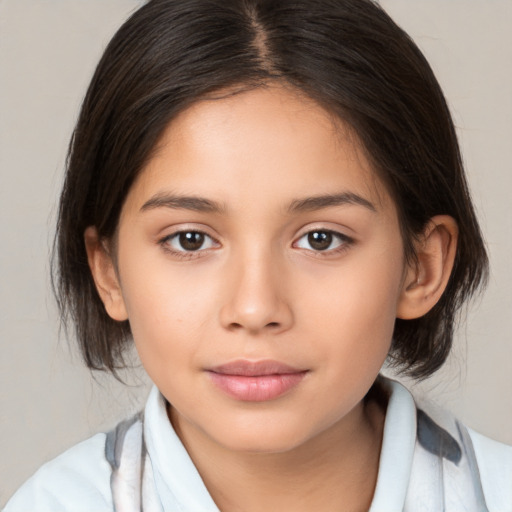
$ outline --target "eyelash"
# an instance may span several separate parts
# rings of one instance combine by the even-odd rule
[[[217,240],[203,231],[199,230],[180,230],[164,237],[158,242],[165,252],[172,254],[176,258],[184,260],[190,260],[201,256],[202,253],[211,249],[185,250],[177,250],[171,249],[169,243],[183,234],[189,233],[199,234],[213,241],[214,244],[220,244]],[[337,239],[340,243],[339,247],[332,249],[319,250],[309,249],[303,249],[314,254],[315,257],[325,257],[344,252],[355,243],[353,239],[341,233],[327,229],[313,229],[302,234],[294,244],[313,233],[322,233],[332,235],[333,239]]]
[[[159,243],[165,252],[172,254],[176,258],[184,260],[189,260],[194,259],[201,256],[201,253],[210,249],[199,249],[194,251],[190,250],[183,250],[183,251],[171,249],[169,244],[172,240],[177,239],[180,235],[190,233],[199,234],[212,240],[214,244],[218,244],[219,242],[211,236],[203,231],[199,230],[187,229],[189,230],[182,230],[178,231],[166,236],[159,241]]]
[[[297,242],[294,242],[294,246],[301,240],[306,237],[314,233],[320,233],[332,235],[333,239],[331,243],[336,239],[338,240],[339,246],[333,249],[318,250],[310,249],[303,249],[312,253],[316,257],[326,257],[339,254],[349,249],[354,243],[354,239],[353,239],[342,233],[335,231],[327,229],[312,229],[303,234],[298,238]]]

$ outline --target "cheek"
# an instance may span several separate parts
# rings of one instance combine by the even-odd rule
[[[300,296],[304,297],[303,310],[308,313],[300,316],[308,321],[310,330],[321,328],[331,342],[334,350],[353,360],[373,359],[378,360],[386,356],[390,346],[396,315],[396,310],[402,274],[401,252],[395,250],[371,251],[361,251],[348,256],[344,263],[339,268],[313,280],[304,282]]]
[[[206,340],[205,332],[208,330],[217,295],[217,284],[206,268],[201,268],[184,265],[171,264],[165,257],[155,258],[151,254],[146,257],[141,253],[136,259],[125,258],[122,273],[123,279],[122,288],[134,341],[143,364],[151,371],[148,367],[179,360],[189,357]]]

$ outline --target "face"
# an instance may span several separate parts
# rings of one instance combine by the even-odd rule
[[[293,449],[348,421],[372,384],[389,351],[404,275],[403,248],[395,206],[367,161],[355,136],[340,122],[335,122],[317,105],[294,91],[276,86],[244,92],[222,99],[200,101],[175,119],[167,129],[155,155],[130,190],[122,211],[118,232],[117,261],[122,307],[129,319],[136,346],[145,369],[172,406],[171,418],[181,431],[192,431],[230,450],[280,452]]]

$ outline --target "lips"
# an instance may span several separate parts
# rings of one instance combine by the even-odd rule
[[[213,384],[224,393],[237,400],[259,402],[273,400],[287,393],[297,386],[307,374],[307,370],[298,369],[282,363],[268,360],[255,362],[239,360],[211,368],[207,372]]]

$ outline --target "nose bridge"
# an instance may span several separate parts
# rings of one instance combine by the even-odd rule
[[[244,329],[253,333],[266,329],[277,331],[289,328],[292,318],[291,306],[286,295],[283,267],[278,254],[266,243],[253,241],[235,250],[229,263],[229,286],[221,314],[221,320],[225,327],[232,329]]]

